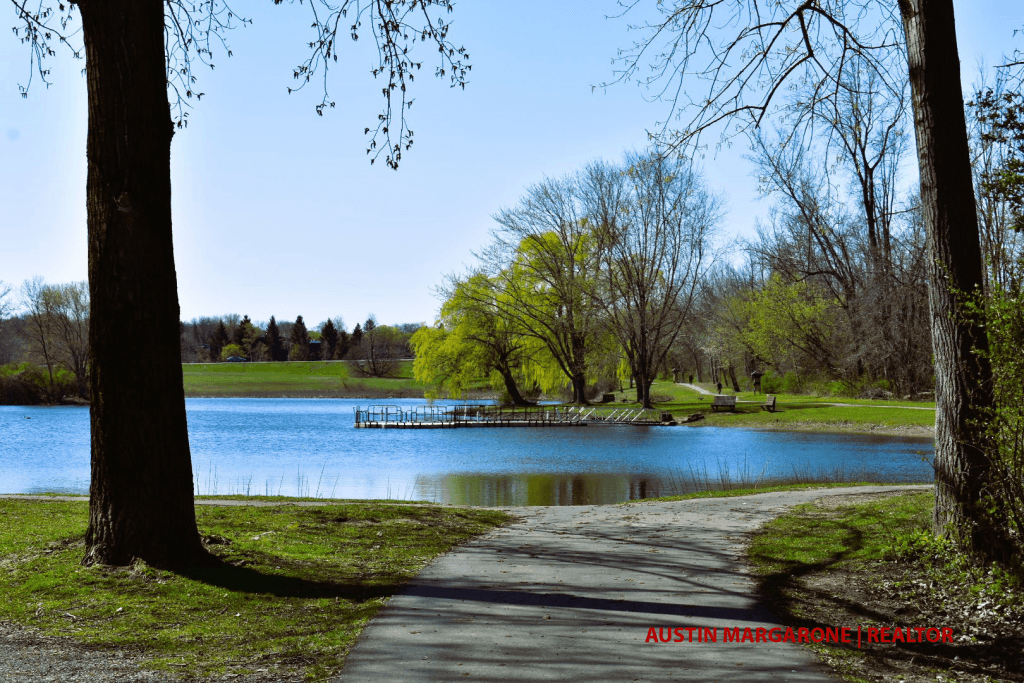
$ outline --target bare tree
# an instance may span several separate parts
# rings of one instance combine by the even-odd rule
[[[879,87],[899,93],[909,80],[914,112],[924,221],[930,259],[928,278],[936,377],[936,485],[935,530],[987,558],[1005,558],[1010,551],[1004,528],[985,515],[982,499],[989,471],[978,423],[993,403],[991,368],[986,356],[987,342],[979,316],[965,312],[963,298],[982,288],[984,281],[960,77],[952,0],[787,0],[765,4],[754,0],[678,0],[658,4],[660,19],[647,25],[648,33],[624,57],[623,79],[633,77],[649,64],[655,69],[648,81],[676,103],[678,112],[686,115],[682,129],[665,135],[676,146],[695,141],[702,132],[722,122],[727,132],[755,128],[767,115],[779,110],[787,85],[800,81],[811,84],[807,93],[811,104],[837,98],[853,64],[875,73]],[[705,77],[708,86],[691,99],[694,88],[682,88],[686,76]]]
[[[605,163],[592,163],[580,177],[582,199],[603,245],[601,253],[604,262],[597,291],[611,327],[624,351],[635,376],[638,401],[647,409],[651,407],[650,386],[690,314],[698,287],[715,257],[709,240],[721,216],[722,201],[705,187],[698,175],[683,162],[656,154],[628,154],[622,168]]]
[[[78,396],[86,400],[89,396],[88,353],[88,336],[90,313],[88,283],[83,281],[57,285],[52,288],[56,301],[56,315],[52,325],[61,362],[75,376]]]
[[[400,355],[397,351],[402,335],[398,330],[390,326],[378,325],[375,317],[372,313],[364,323],[361,341],[355,351],[355,356],[358,370],[363,374],[374,377],[388,377],[393,376],[397,368]]]
[[[53,289],[45,284],[41,276],[36,277],[23,283],[21,290],[25,321],[23,332],[28,340],[30,353],[46,367],[48,381],[46,391],[47,399],[52,402],[61,398],[55,379],[55,371],[59,363],[55,327],[58,305],[57,296]]]
[[[25,323],[22,327],[22,333],[28,338],[30,351],[46,367],[48,379],[47,398],[52,401],[62,398],[65,390],[55,375],[55,371],[61,367],[74,374],[78,397],[88,398],[88,346],[89,304],[87,284],[83,282],[49,285],[45,284],[40,276],[23,283],[22,295]]]
[[[12,291],[12,286],[6,284],[0,279],[0,365],[5,364],[4,355],[1,350],[6,348],[5,325],[8,317],[14,309],[14,302],[10,295]]]

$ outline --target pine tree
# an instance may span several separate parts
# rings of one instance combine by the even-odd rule
[[[338,331],[332,320],[328,319],[325,323],[322,324],[320,329],[322,349],[322,356],[325,361],[334,358],[334,354],[338,341]]]
[[[360,346],[363,336],[363,331],[359,323],[357,323],[351,334],[349,341],[349,349],[356,349]]]
[[[348,332],[342,328],[338,330],[338,341],[333,354],[333,358],[337,360],[343,360],[345,357],[351,347],[351,338]]]
[[[252,324],[250,318],[246,315],[244,315],[241,321],[235,326],[232,336],[232,343],[244,348],[244,341],[249,328]]]
[[[310,361],[309,338],[308,332],[301,315],[299,315],[292,327],[290,337],[291,347],[288,356],[288,360],[301,361]]]
[[[279,330],[274,316],[271,317],[267,327],[266,336],[266,342],[269,352],[270,360],[275,361],[285,360],[283,345]]]
[[[226,328],[222,320],[220,320],[217,327],[211,335],[208,341],[209,347],[209,353],[211,362],[216,362],[220,360],[221,352],[224,346],[228,343],[229,339]]]

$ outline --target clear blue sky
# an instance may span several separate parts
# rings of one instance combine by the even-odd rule
[[[381,323],[431,321],[439,305],[431,292],[445,273],[461,270],[487,241],[493,213],[515,203],[529,183],[574,171],[595,158],[618,159],[625,149],[645,147],[648,130],[665,117],[665,105],[646,102],[637,85],[618,85],[603,91],[590,86],[612,79],[611,57],[632,39],[624,20],[605,19],[616,11],[614,0],[463,0],[456,5],[451,36],[469,49],[473,67],[466,91],[454,91],[427,74],[432,56],[425,52],[424,74],[416,80],[410,120],[416,142],[397,172],[367,162],[363,129],[373,124],[381,103],[380,86],[369,74],[375,56],[369,37],[344,47],[330,87],[338,107],[321,118],[312,111],[320,93],[313,88],[288,96],[292,68],[301,61],[309,24],[306,6],[261,2],[252,11],[253,25],[228,35],[235,57],[218,56],[216,72],[200,72],[199,90],[206,93],[171,148],[175,245],[182,319],[227,313],[247,314],[255,320],[293,320],[299,313],[312,325],[341,314],[350,328],[374,312]],[[87,119],[83,64],[62,55],[51,63],[53,86],[47,89],[36,79],[29,99],[19,97],[17,86],[28,78],[28,51],[6,30],[0,36],[0,279],[15,286],[37,274],[52,282],[86,279],[85,138]],[[1024,10],[1018,0],[958,0],[956,4],[963,82],[972,82],[979,57],[991,64],[1024,41],[1012,31],[1024,27]],[[711,186],[727,195],[726,240],[751,235],[755,217],[767,214],[768,201],[759,201],[742,148],[733,148],[703,162]],[[2,0],[0,14],[13,27],[13,9]]]

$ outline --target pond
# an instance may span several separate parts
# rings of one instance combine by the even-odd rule
[[[338,498],[391,498],[477,505],[559,505],[605,503],[686,492],[699,485],[721,480],[744,481],[815,476],[847,480],[932,481],[932,439],[922,438],[765,431],[739,428],[602,426],[529,428],[400,430],[354,429],[354,408],[373,401],[346,399],[190,399],[186,400],[195,486],[198,494],[297,495]],[[89,492],[89,408],[0,406],[0,493]],[[394,399],[387,402],[407,408],[426,402],[414,399]]]

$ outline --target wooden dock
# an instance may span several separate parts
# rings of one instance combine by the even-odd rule
[[[624,424],[647,426],[666,424],[670,422],[671,416],[656,410],[631,409],[582,406],[544,406],[516,407],[480,405],[418,406],[409,409],[388,405],[376,405],[365,408],[355,407],[355,428],[408,429],[483,428],[520,427],[575,427],[593,424]]]

